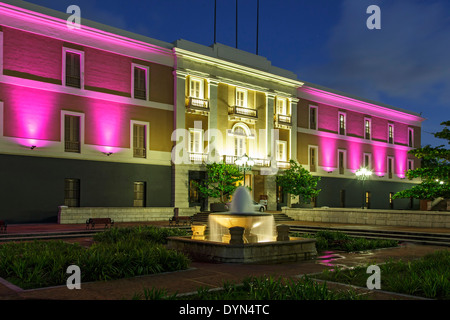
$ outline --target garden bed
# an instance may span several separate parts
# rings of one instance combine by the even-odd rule
[[[166,249],[165,245],[167,236],[182,235],[186,234],[183,230],[159,228],[152,226],[130,228],[114,228],[94,236],[94,244],[87,248],[83,247],[77,243],[71,244],[61,241],[38,241],[0,244],[0,277],[23,289],[39,288],[66,284],[68,276],[66,272],[69,265],[79,265],[81,272],[81,282],[118,279],[185,269],[189,267],[190,261],[186,256],[178,252]]]

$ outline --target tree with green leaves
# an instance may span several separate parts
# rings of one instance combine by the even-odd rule
[[[285,170],[283,174],[277,176],[277,181],[278,185],[282,187],[283,191],[288,193],[292,196],[299,196],[299,199],[305,203],[309,203],[311,199],[317,196],[321,190],[317,189],[317,185],[320,180],[320,177],[314,176],[307,170],[294,160],[290,159],[290,168]]]
[[[207,178],[201,183],[193,182],[198,188],[200,193],[205,197],[218,198],[222,203],[226,203],[239,185],[241,185],[236,183],[243,179],[243,175],[235,165],[231,164],[226,164],[222,162],[220,163],[212,163],[206,165],[206,174]]]
[[[446,149],[445,145],[434,147],[427,145],[421,148],[410,150],[409,153],[422,160],[421,167],[413,170],[409,170],[405,173],[408,179],[419,178],[423,179],[421,183],[409,189],[401,191],[395,194],[393,198],[412,198],[426,200],[432,200],[441,197],[446,198],[450,198],[450,187],[449,183],[450,171],[450,149]],[[446,140],[449,145],[450,143],[450,130],[447,128],[450,127],[450,121],[445,121],[440,124],[446,127],[441,131],[433,134],[435,137]]]

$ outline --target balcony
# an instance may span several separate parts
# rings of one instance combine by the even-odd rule
[[[207,162],[208,156],[208,154],[200,153],[196,153],[190,152],[189,155],[189,160],[194,163],[199,164],[206,162]]]
[[[290,162],[288,161],[277,161],[277,167],[281,169],[289,169],[290,167]]]
[[[209,101],[205,99],[202,99],[193,97],[189,97],[186,108],[186,111],[190,113],[205,114],[209,113]]]
[[[233,106],[235,107],[229,107],[229,120],[247,121],[248,122],[255,123],[258,118],[258,113],[256,109],[238,106]]]
[[[254,162],[254,166],[265,167],[270,167],[270,159],[252,158],[252,159]],[[224,163],[229,164],[235,164],[235,161],[240,157],[233,155],[224,155],[223,158]]]
[[[275,122],[276,127],[283,128],[291,128],[292,125],[291,116],[279,114],[277,114],[276,119],[276,124]]]

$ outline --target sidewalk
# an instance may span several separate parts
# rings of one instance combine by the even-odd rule
[[[166,289],[170,293],[182,293],[195,292],[200,287],[212,288],[221,287],[224,281],[239,283],[247,276],[255,276],[268,275],[288,277],[295,277],[300,275],[316,273],[336,265],[350,267],[357,265],[364,265],[370,262],[382,262],[388,258],[401,259],[416,259],[434,251],[445,249],[444,247],[407,244],[398,248],[382,249],[364,253],[337,253],[327,252],[326,256],[318,256],[315,260],[278,264],[261,264],[251,265],[192,262],[189,270],[110,281],[103,281],[87,283],[82,283],[81,290],[70,290],[65,286],[28,290],[23,290],[9,286],[4,280],[0,278],[0,300],[40,299],[75,300],[114,300],[131,299],[135,294],[142,293],[144,288],[150,289],[154,287]],[[64,231],[85,230],[85,225],[31,224],[25,225],[8,225],[8,233],[30,233]],[[369,292],[373,299],[406,299],[405,297],[374,291]],[[116,226],[147,225],[167,225],[167,222],[151,222],[147,223],[117,223]],[[295,221],[291,224],[317,225],[329,227],[338,226],[343,227],[339,224],[312,223]],[[379,226],[363,226],[367,228],[383,228]],[[360,227],[355,225],[346,225],[346,227]],[[430,232],[427,228],[419,231]],[[439,232],[448,232],[448,230],[439,230]]]

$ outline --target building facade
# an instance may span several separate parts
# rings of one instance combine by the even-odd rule
[[[256,163],[245,177],[245,184],[251,186],[253,198],[257,201],[263,197],[268,199],[268,210],[275,210],[287,204],[288,198],[276,184],[276,176],[288,167],[290,158],[296,160],[314,174],[322,177],[320,184],[322,191],[315,201],[315,206],[361,206],[360,198],[353,195],[362,190],[354,172],[362,166],[370,167],[375,174],[364,190],[369,208],[415,208],[416,204],[400,200],[390,201],[390,195],[415,183],[404,179],[406,170],[420,166],[418,161],[406,152],[420,145],[420,129],[422,118],[415,113],[350,96],[298,80],[297,74],[272,66],[268,59],[219,44],[207,47],[184,40],[168,43],[83,20],[81,29],[69,29],[66,23],[67,15],[31,4],[11,0],[0,2],[0,189],[2,208],[0,219],[11,223],[55,221],[58,206],[105,207],[184,207],[197,206],[207,209],[212,199],[202,199],[192,182],[205,179],[205,163],[216,161],[231,163],[246,153]]]

